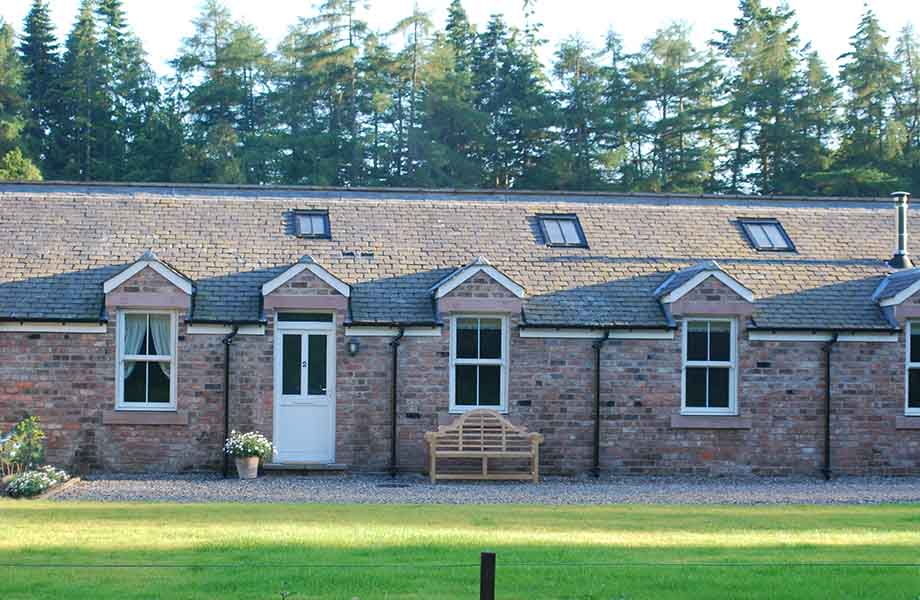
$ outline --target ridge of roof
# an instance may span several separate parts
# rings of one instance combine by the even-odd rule
[[[692,200],[762,202],[767,204],[785,202],[819,204],[848,203],[865,204],[891,204],[890,197],[819,196],[739,194],[597,191],[535,190],[467,188],[383,187],[349,187],[290,185],[264,185],[146,182],[9,181],[0,183],[0,193],[22,191],[41,191],[46,193],[56,189],[73,192],[106,192],[110,193],[129,192],[158,193],[174,195],[178,192],[193,193],[234,193],[244,195],[266,195],[291,193],[354,194],[379,194],[427,196],[430,201],[435,196],[478,196],[499,200],[510,201],[529,198],[550,198],[554,201],[591,201],[598,202],[622,200],[694,201]]]

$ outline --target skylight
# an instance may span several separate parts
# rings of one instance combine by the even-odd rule
[[[780,222],[774,219],[756,220],[746,220],[742,219],[740,222],[745,232],[753,247],[759,251],[792,251],[795,249],[791,240],[780,223]]]
[[[547,246],[578,247],[587,247],[587,242],[577,216],[573,214],[566,215],[539,215],[538,217],[544,240]]]
[[[320,211],[300,211],[294,213],[294,224],[296,233],[299,237],[316,238],[330,238],[330,232],[328,213]]]

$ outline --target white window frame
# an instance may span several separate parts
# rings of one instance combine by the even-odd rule
[[[695,317],[684,319],[682,325],[682,356],[681,379],[681,415],[711,415],[734,416],[738,414],[737,403],[737,372],[738,352],[737,319],[720,317]],[[714,407],[687,407],[686,402],[686,375],[688,367],[729,367],[729,404],[728,408]],[[690,322],[730,322],[730,361],[688,361],[687,355],[688,349],[688,330]]]
[[[151,310],[136,309],[138,310],[119,310],[117,314],[116,341],[116,410],[122,411],[165,412],[175,412],[177,408],[176,398],[177,394],[177,385],[178,323],[177,313],[173,311]],[[124,336],[125,318],[127,314],[160,315],[169,316],[173,350],[172,355],[124,355]],[[128,403],[124,402],[124,365],[126,361],[147,362],[170,362],[170,400],[169,404],[148,402],[140,403],[134,402]]]
[[[912,328],[916,322],[908,321],[905,329],[906,333],[905,350],[905,380],[904,402],[905,416],[920,416],[920,407],[912,408],[909,405],[910,390],[909,385],[910,369],[920,369],[920,363],[911,363],[911,340]]]
[[[508,394],[510,335],[509,318],[503,315],[489,314],[460,314],[451,316],[450,327],[449,393],[449,412],[458,414],[481,408],[492,409],[504,414],[508,413]],[[457,406],[455,397],[456,373],[456,365],[500,365],[500,404],[496,406],[481,406],[477,405],[467,406]],[[464,359],[456,357],[457,327],[457,320],[470,318],[475,319],[500,319],[502,328],[501,337],[501,359]]]

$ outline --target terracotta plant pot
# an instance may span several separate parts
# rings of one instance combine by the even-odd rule
[[[252,457],[239,457],[235,458],[235,461],[239,477],[242,480],[254,479],[257,477],[260,458],[257,456]]]

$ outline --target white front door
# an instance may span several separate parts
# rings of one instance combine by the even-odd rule
[[[334,324],[317,322],[277,322],[275,338],[274,413],[274,428],[275,461],[283,463],[300,462],[333,463],[335,459],[335,340]]]

